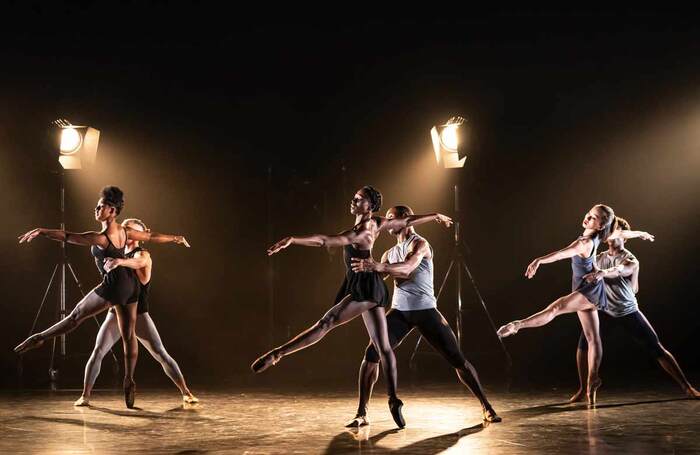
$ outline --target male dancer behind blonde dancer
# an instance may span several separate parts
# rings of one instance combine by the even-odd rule
[[[140,247],[140,242],[131,238],[127,240],[124,259],[115,259],[109,258],[105,260],[104,267],[107,272],[117,267],[126,267],[134,270],[139,281],[139,290],[135,333],[138,340],[161,365],[166,374],[180,390],[184,403],[191,404],[200,402],[188,388],[177,363],[169,354],[164,347],[157,329],[149,313],[148,295],[150,290],[150,285],[152,266],[152,258],[148,251]],[[103,358],[120,337],[117,321],[114,311],[110,310],[100,328],[96,340],[94,349],[85,367],[83,395],[73,404],[77,406],[88,406],[93,386],[99,374]],[[145,224],[140,220],[132,218],[123,221],[122,225],[133,230],[144,232],[149,232]]]
[[[590,282],[604,280],[608,306],[604,311],[600,311],[601,321],[621,326],[655,358],[659,364],[681,387],[686,395],[691,398],[700,399],[700,393],[688,381],[672,354],[662,346],[653,328],[638,307],[638,303],[635,295],[638,291],[639,261],[625,246],[624,237],[607,240],[608,250],[597,255],[596,262],[599,269],[583,277]],[[584,386],[587,374],[586,363],[588,344],[582,332],[580,337],[576,356],[580,382],[580,389],[571,397],[570,402],[582,401],[584,396]],[[618,217],[618,227],[623,230],[630,230],[630,225],[625,219]]]

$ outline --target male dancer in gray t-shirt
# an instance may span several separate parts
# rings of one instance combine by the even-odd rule
[[[624,239],[608,240],[608,250],[597,255],[596,260],[598,270],[583,277],[589,281],[604,279],[608,306],[604,312],[600,312],[601,322],[617,324],[623,327],[654,356],[660,365],[681,387],[690,398],[700,399],[700,393],[690,384],[673,356],[661,344],[653,328],[639,309],[636,296],[638,289],[639,262],[633,254],[624,247]],[[580,389],[571,397],[570,402],[582,401],[585,396],[586,372],[587,342],[581,333],[576,356],[580,382]],[[622,218],[617,217],[619,229],[630,230],[630,224]]]
[[[496,413],[487,399],[474,368],[465,358],[459,346],[454,333],[445,319],[437,309],[433,286],[433,251],[426,239],[418,235],[412,226],[398,231],[388,231],[397,238],[397,244],[383,255],[381,263],[374,262],[372,258],[364,259],[354,259],[353,270],[357,272],[374,271],[385,274],[394,278],[395,284],[391,310],[386,315],[390,345],[394,350],[415,327],[421,334],[455,369],[460,381],[469,388],[481,403],[484,421],[500,423],[501,419]],[[378,376],[379,355],[370,341],[360,368],[358,383],[359,389],[359,404],[356,417],[348,423],[346,427],[357,427],[370,424],[367,418],[367,405]],[[389,219],[406,217],[413,214],[412,210],[405,206],[397,206],[390,209],[385,216]]]

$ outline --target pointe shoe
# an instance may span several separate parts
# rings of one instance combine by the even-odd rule
[[[497,334],[500,338],[504,338],[513,335],[517,334],[519,329],[518,324],[519,321],[514,321],[502,326],[498,329]]]
[[[483,420],[490,423],[497,423],[502,421],[501,417],[497,415],[496,411],[491,407],[490,407],[483,409]]]
[[[259,373],[278,363],[281,360],[282,356],[280,353],[275,350],[272,350],[267,353],[259,358],[251,364],[251,370],[256,373]]]
[[[18,354],[22,354],[28,351],[39,347],[44,344],[44,340],[40,334],[34,334],[29,337],[21,343],[14,348],[14,352]]]
[[[367,415],[362,415],[358,414],[350,421],[344,426],[347,428],[357,428],[369,425],[369,421],[366,416]]]
[[[193,394],[189,393],[190,394],[186,394],[182,395],[183,403],[188,404],[194,404],[199,403],[199,399],[194,396]]]
[[[85,395],[81,395],[81,397],[74,402],[73,406],[80,407],[90,406],[89,405],[89,398],[84,396]]]
[[[569,403],[575,403],[583,401],[585,395],[584,392],[583,388],[579,388],[577,392],[569,399]]]
[[[592,406],[596,404],[597,398],[597,391],[602,384],[602,380],[600,378],[596,378],[591,382],[590,380],[587,393],[588,405]]]
[[[134,381],[125,379],[124,382],[124,396],[126,407],[130,409],[134,408],[135,396],[135,392],[136,386]]]
[[[406,424],[402,414],[403,403],[399,398],[389,399],[389,406],[392,417],[396,424],[400,428],[404,428]]]

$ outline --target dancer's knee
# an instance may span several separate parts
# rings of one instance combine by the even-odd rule
[[[338,318],[335,314],[329,314],[318,320],[316,324],[314,325],[322,331],[326,332],[332,329],[336,325]]]
[[[582,351],[587,351],[588,349],[588,343],[586,337],[583,332],[582,332],[579,338],[578,345],[578,349]]]
[[[653,357],[657,359],[660,358],[668,356],[668,352],[659,341],[654,342],[656,343],[649,343],[648,348],[649,351]]]

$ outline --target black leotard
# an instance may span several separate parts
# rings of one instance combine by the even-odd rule
[[[360,258],[365,259],[370,257],[370,250],[360,250],[351,245],[344,246],[344,257],[346,268],[346,276],[338,292],[335,303],[339,302],[348,295],[351,295],[354,301],[369,301],[374,302],[385,308],[389,307],[390,303],[387,288],[379,273],[375,272],[361,272],[357,273],[352,270],[351,263],[351,258]]]
[[[149,311],[149,303],[148,299],[149,295],[151,282],[150,281],[144,285],[139,281],[139,294],[138,301],[137,314],[141,314]],[[136,253],[142,251],[146,251],[142,248],[138,247],[126,254],[127,258],[133,258]],[[138,274],[137,279],[138,281]]]
[[[103,232],[108,241],[108,246],[103,249],[94,244],[91,248],[91,252],[95,259],[95,263],[103,278],[102,283],[95,288],[95,293],[109,302],[114,305],[124,305],[137,302],[139,294],[139,285],[138,280],[133,270],[123,267],[118,267],[108,272],[104,271],[104,262],[105,258],[125,258],[124,250],[126,246],[118,248],[114,245],[105,232]]]

